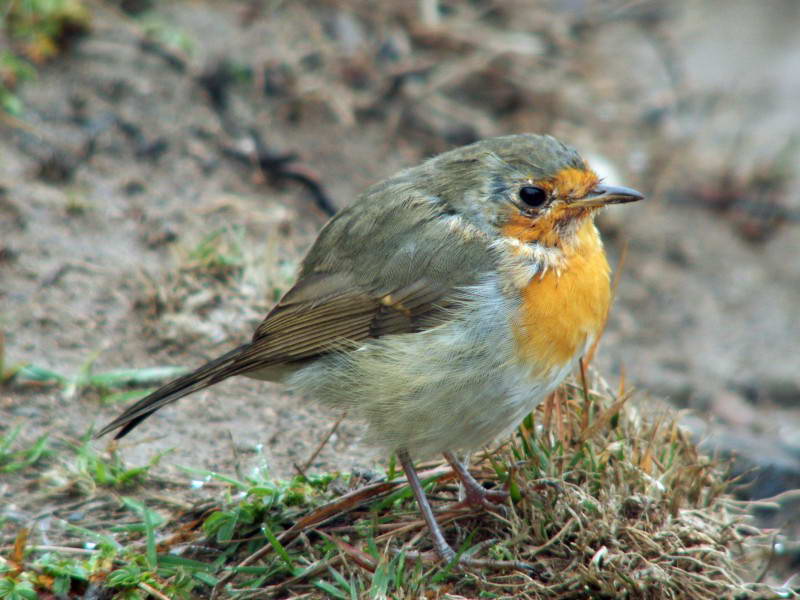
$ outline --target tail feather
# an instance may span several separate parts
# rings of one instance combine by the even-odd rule
[[[119,429],[114,439],[118,439],[124,436],[141,422],[163,407],[187,395],[210,386],[234,375],[239,374],[248,369],[252,365],[246,364],[237,364],[237,359],[250,344],[246,344],[211,361],[192,372],[178,378],[164,385],[128,408],[121,415],[105,426],[96,434],[95,439],[101,437],[112,431]]]

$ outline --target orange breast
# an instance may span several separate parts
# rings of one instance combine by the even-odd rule
[[[532,365],[538,374],[565,365],[584,349],[588,337],[598,335],[606,318],[610,302],[609,266],[597,231],[591,219],[587,219],[578,234],[577,243],[566,252],[566,264],[559,274],[551,270],[542,277],[534,277],[522,291],[522,306],[518,324],[515,331],[517,350],[522,361]]]

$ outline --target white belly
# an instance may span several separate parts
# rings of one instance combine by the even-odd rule
[[[359,349],[322,358],[291,376],[286,383],[299,391],[337,408],[345,408],[368,423],[367,441],[392,452],[405,447],[414,457],[422,458],[446,451],[478,449],[513,429],[575,367],[575,361],[536,378],[530,367],[519,363],[510,326],[517,316],[518,306],[502,294],[496,279],[492,278],[472,290],[481,296],[481,302],[469,301],[457,310],[455,318],[439,326],[419,333],[396,335],[369,342]]]

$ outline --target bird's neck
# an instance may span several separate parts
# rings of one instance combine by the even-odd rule
[[[570,364],[580,356],[602,331],[610,304],[609,267],[599,234],[590,218],[577,231],[573,244],[562,247],[562,257],[557,266],[533,277],[519,291],[521,302],[516,339],[519,358],[540,373],[553,373]]]
[[[594,224],[592,215],[588,214],[583,218],[554,227],[529,227],[521,228],[512,222],[503,228],[502,235],[494,245],[499,254],[498,266],[510,287],[518,289],[525,288],[534,277],[542,278],[549,273],[553,273],[557,278],[566,271],[575,257],[600,255],[605,260],[601,238]]]

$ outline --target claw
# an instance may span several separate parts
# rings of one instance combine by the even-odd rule
[[[504,504],[509,496],[508,493],[502,490],[488,490],[481,485],[469,472],[466,468],[452,453],[446,452],[444,456],[461,482],[464,488],[466,496],[464,500],[458,504],[475,508],[483,508],[489,510],[496,510]]]

